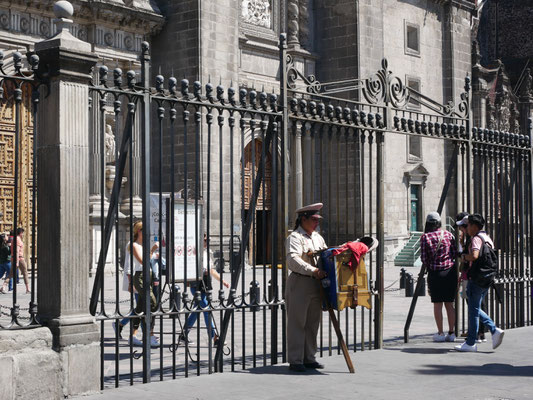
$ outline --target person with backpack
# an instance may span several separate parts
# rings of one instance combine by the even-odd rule
[[[468,280],[467,288],[468,308],[468,332],[466,341],[461,345],[455,346],[455,350],[463,352],[477,352],[477,346],[476,341],[479,325],[479,319],[489,329],[492,335],[492,346],[495,350],[502,342],[505,332],[496,326],[492,319],[481,309],[481,304],[487,293],[489,288],[493,281],[497,271],[497,258],[492,240],[483,229],[485,222],[483,217],[479,214],[473,214],[468,216],[467,232],[471,239],[468,254],[461,256],[463,261],[470,263],[470,267],[467,272]]]

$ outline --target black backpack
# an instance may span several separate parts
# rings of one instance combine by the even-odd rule
[[[472,266],[467,273],[469,279],[482,288],[488,288],[493,282],[498,271],[498,260],[497,255],[493,248],[488,244],[485,241],[480,235],[482,242],[479,256],[477,260],[473,262]]]

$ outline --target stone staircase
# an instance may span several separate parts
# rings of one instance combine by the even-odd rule
[[[412,232],[407,243],[406,243],[402,249],[396,256],[394,260],[394,266],[414,266],[416,261],[420,256],[420,239],[423,233],[421,232]]]

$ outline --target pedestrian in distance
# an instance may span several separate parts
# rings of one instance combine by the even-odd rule
[[[125,275],[128,281],[127,285],[129,293],[136,292],[136,305],[134,311],[137,316],[143,312],[144,298],[143,261],[143,249],[142,245],[143,241],[143,226],[140,220],[133,225],[133,243],[127,243],[125,255]],[[136,334],[140,325],[140,318],[132,318],[132,334],[129,339],[129,345],[142,346],[142,341],[137,338]],[[150,322],[150,343],[152,347],[159,347],[159,341],[155,336],[153,330],[155,320],[153,316]],[[150,301],[151,311],[155,313],[157,306],[155,297],[150,287]],[[152,247],[150,251],[150,258],[158,247],[157,241]],[[150,269],[150,277],[152,274],[151,267]]]
[[[462,255],[462,259],[470,264],[468,272],[467,296],[468,300],[468,332],[466,341],[461,345],[455,346],[455,350],[463,352],[477,352],[477,347],[476,340],[478,333],[480,318],[483,323],[490,331],[492,335],[492,346],[494,350],[502,343],[505,332],[496,326],[492,319],[482,310],[481,306],[482,302],[486,295],[494,277],[495,272],[490,273],[486,273],[487,269],[494,269],[494,264],[496,260],[493,241],[483,229],[485,222],[483,217],[479,214],[473,214],[468,216],[467,232],[471,239],[468,255]]]
[[[434,342],[454,342],[456,338],[455,333],[455,314],[454,303],[457,286],[457,272],[455,264],[455,260],[457,256],[457,250],[454,237],[451,233],[445,230],[441,229],[441,216],[436,212],[431,212],[427,215],[424,233],[421,239],[421,260],[428,273],[428,286],[433,307],[434,316],[438,331],[433,336]],[[442,312],[443,304],[446,310],[448,322],[448,329],[445,334],[443,327],[443,314]]]
[[[463,212],[456,216],[456,225],[459,236],[459,256],[466,255],[469,253],[470,243],[471,239],[467,231],[468,219],[469,213]],[[459,281],[461,298],[465,299],[468,305],[467,293],[468,275],[468,270],[470,266],[469,262],[460,261],[460,270]],[[480,323],[476,343],[486,342],[485,333],[485,327],[481,321]],[[482,302],[482,308],[486,313],[486,298]]]
[[[11,267],[11,251],[7,235],[3,233],[0,237],[0,279],[4,277],[8,277]]]
[[[123,290],[131,293],[130,286],[132,272],[131,267],[131,255],[129,251],[129,243],[126,247],[123,274]],[[135,311],[133,310],[130,315],[117,322],[113,322],[112,325],[115,332],[118,330],[118,337],[122,340],[122,332],[124,328],[131,320],[131,316],[135,315]],[[158,264],[154,262],[159,256],[157,252],[151,256],[152,284],[152,290],[155,291],[159,284],[159,279],[157,279],[158,273],[158,269],[153,266]],[[139,295],[134,286],[133,291],[135,308],[139,301]],[[134,335],[130,339],[134,345],[141,346],[142,342]]]
[[[321,284],[320,279],[325,278],[325,272],[317,267],[318,257],[315,252],[328,248],[322,236],[316,231],[320,220],[319,210],[323,207],[323,203],[315,203],[296,210],[297,216],[294,231],[286,238],[286,257],[287,265],[292,274],[288,276],[285,296],[287,309],[287,352],[290,371],[304,372],[308,369],[320,369],[324,366],[317,362],[315,357],[317,349],[317,335],[322,315]]]
[[[27,263],[24,258],[24,245],[23,241],[24,235],[24,229],[20,226],[16,231],[16,250],[12,260],[15,259],[15,263],[11,262],[11,268],[8,277],[4,281],[2,288],[1,287],[0,292],[5,293],[7,290],[10,280],[15,276],[15,270],[19,269],[23,277],[26,288],[26,295],[31,293],[29,284]]]
[[[200,308],[208,308],[207,295],[207,291],[212,289],[212,277],[221,282],[221,277],[219,273],[212,267],[213,263],[213,258],[211,250],[210,250],[208,255],[207,246],[208,239],[206,234],[204,234],[203,267],[203,272],[201,280],[192,282],[190,284],[190,289],[192,297],[195,298],[196,292],[199,291],[201,295],[199,305]],[[198,319],[198,313],[194,312],[189,315],[182,333],[181,333],[178,340],[188,343],[189,345],[193,342],[189,339],[188,334]],[[219,341],[219,337],[210,312],[206,311],[203,314],[206,327],[210,330],[210,335],[213,340],[213,344],[217,346]],[[224,280],[222,280],[224,287],[229,288],[230,284]]]

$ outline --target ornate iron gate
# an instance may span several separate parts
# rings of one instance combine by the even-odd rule
[[[282,243],[292,225],[291,211],[302,203],[325,202],[322,233],[330,247],[364,235],[374,235],[383,245],[385,237],[384,147],[388,139],[402,135],[410,138],[441,141],[449,166],[439,209],[447,200],[448,209],[485,213],[489,222],[489,231],[497,240],[503,273],[498,283],[507,299],[503,306],[496,304],[492,293],[490,311],[508,327],[531,324],[530,261],[532,221],[531,200],[531,125],[527,135],[471,129],[470,86],[468,78],[458,104],[443,105],[406,86],[403,81],[392,74],[385,59],[375,76],[350,81],[321,84],[313,77],[307,77],[295,67],[282,34],[280,46],[280,95],[193,82],[157,77],[153,88],[149,85],[150,63],[147,44],[143,45],[141,82],[137,83],[135,71],[127,71],[125,84],[120,69],[114,69],[112,83],[106,66],[100,67],[98,82],[91,88],[92,104],[100,118],[93,132],[100,139],[100,191],[105,194],[105,121],[110,109],[121,144],[115,150],[115,177],[108,203],[102,197],[101,210],[107,210],[107,218],[101,217],[102,247],[91,299],[91,311],[101,323],[101,388],[127,382],[183,376],[285,362],[285,311],[283,297],[287,272]],[[373,311],[358,308],[338,314],[348,347],[354,351],[383,347],[384,247],[367,259],[373,298]],[[133,292],[120,291],[126,243],[133,241],[134,195],[120,193],[124,175],[129,168],[128,179],[133,179],[134,141],[141,142],[142,213],[143,231],[152,233],[143,237],[143,282],[159,279],[158,285],[144,285],[138,300]],[[324,317],[320,333],[320,355],[341,352],[328,318]],[[204,257],[207,270],[216,269],[222,279],[202,293],[196,283],[201,277]],[[144,330],[141,351],[134,341],[120,341],[134,334],[131,322],[121,333],[118,322],[139,320]],[[207,329],[188,332],[184,319],[204,313]],[[116,278],[105,278],[104,267],[112,235],[116,246],[112,272]],[[161,262],[150,264],[150,245],[159,243]],[[335,91],[346,90],[346,84],[357,100],[332,96]],[[151,346],[150,330],[159,335],[159,346]],[[414,103],[420,105],[420,111],[407,106]],[[203,233],[206,238],[206,249],[202,250]],[[150,305],[150,292],[157,300]],[[135,312],[136,300],[142,302]]]

